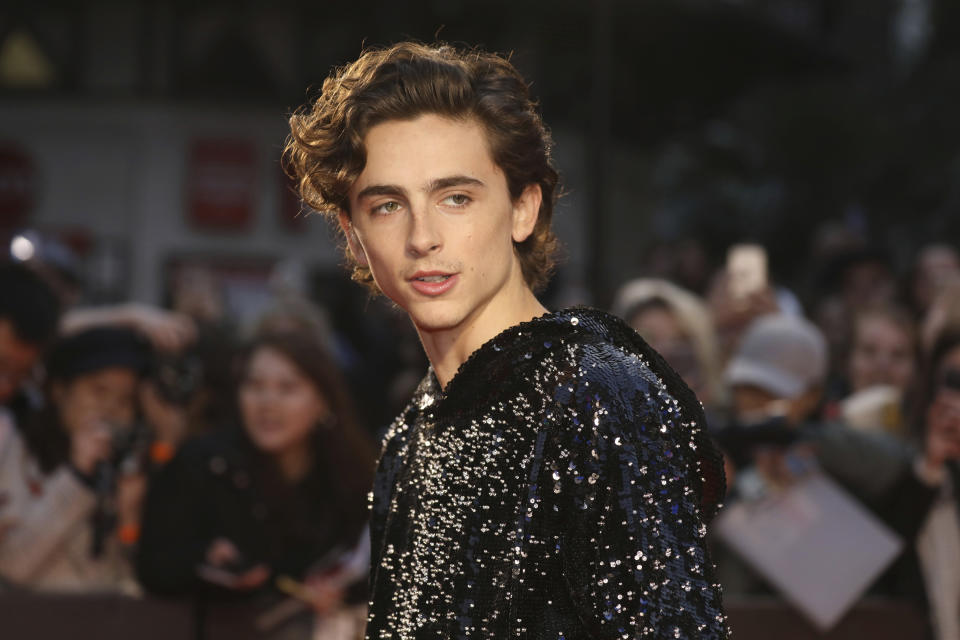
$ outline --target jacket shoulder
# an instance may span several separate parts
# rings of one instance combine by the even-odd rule
[[[619,346],[608,341],[594,339],[575,343],[571,352],[570,371],[559,378],[555,393],[555,400],[583,412],[598,413],[603,419],[594,421],[611,429],[622,428],[641,422],[648,422],[662,412],[679,416],[685,412],[681,404],[670,392],[655,364],[639,352]]]

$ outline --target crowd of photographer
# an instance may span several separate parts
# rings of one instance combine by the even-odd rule
[[[780,592],[828,629],[842,612],[818,605],[817,599],[827,592],[834,601],[864,593],[910,599],[927,608],[931,629],[916,629],[916,637],[960,638],[960,520],[955,489],[960,451],[960,254],[949,244],[931,244],[918,251],[906,269],[900,269],[884,250],[851,239],[832,248],[828,243],[809,265],[812,286],[791,291],[767,280],[762,249],[755,246],[734,247],[724,268],[697,278],[679,269],[681,259],[660,269],[660,277],[631,281],[620,290],[614,310],[650,341],[695,389],[705,405],[711,430],[726,455],[728,490],[725,508],[714,528],[718,575],[727,598]],[[840,503],[826,498],[812,477],[821,478],[853,499]],[[893,535],[881,534],[858,513],[865,509]],[[842,531],[846,526],[848,540],[838,534],[804,546],[823,531]],[[691,290],[701,283],[702,297],[675,283],[684,281]]]
[[[317,328],[289,313],[266,320],[243,343],[225,338],[228,327],[212,327],[182,314],[134,305],[67,311],[44,277],[24,264],[7,263],[0,268],[0,590],[93,594],[153,594],[204,603],[254,601],[262,628],[302,631],[301,637],[353,637],[362,624],[368,559],[365,508],[376,454],[372,440],[358,422],[347,390]]]
[[[317,309],[303,299],[283,302],[241,336],[203,294],[179,301],[175,312],[137,305],[76,309],[43,272],[23,263],[3,263],[0,274],[0,590],[129,594],[181,598],[200,604],[254,602],[259,627],[289,637],[352,638],[362,629],[367,566],[366,507],[381,424],[422,373],[422,355],[405,355],[408,341],[393,345],[391,377],[378,387],[350,358]],[[824,243],[811,267],[812,287],[788,289],[769,279],[760,248],[741,247],[717,270],[690,271],[680,249],[648,267],[649,276],[623,285],[611,309],[647,339],[693,388],[705,406],[710,429],[725,452],[728,481],[727,508],[764,499],[796,485],[814,470],[832,479],[902,539],[902,552],[870,581],[870,591],[924,602],[937,639],[960,639],[960,522],[954,489],[960,449],[960,257],[954,247],[932,244],[917,253],[909,270],[901,274],[885,253],[857,242]],[[769,593],[779,581],[717,539],[718,576],[728,595]],[[370,403],[363,395],[365,386],[380,399]]]

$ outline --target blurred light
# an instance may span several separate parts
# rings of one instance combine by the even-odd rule
[[[23,261],[27,261],[34,257],[36,250],[34,243],[28,238],[23,235],[16,235],[11,242],[10,250],[12,255],[16,260]]]
[[[42,47],[32,35],[24,29],[18,29],[9,33],[0,45],[0,85],[7,87],[26,88],[48,88],[53,86],[56,81],[56,71]]]

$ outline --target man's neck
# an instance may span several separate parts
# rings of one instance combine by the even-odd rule
[[[446,386],[469,356],[486,342],[508,328],[533,319],[547,313],[547,309],[538,301],[530,289],[524,286],[508,299],[495,305],[491,304],[455,327],[438,331],[426,331],[417,329],[427,356],[442,388]]]

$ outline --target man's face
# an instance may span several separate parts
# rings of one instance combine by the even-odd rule
[[[529,186],[515,202],[511,199],[504,173],[496,166],[490,154],[483,129],[473,120],[452,120],[429,113],[412,120],[384,122],[370,129],[365,138],[366,166],[350,190],[350,214],[340,213],[353,256],[368,266],[380,290],[408,313],[420,331],[440,331],[462,327],[496,326],[498,317],[508,317],[510,308],[527,288],[513,244],[527,238],[533,229],[540,203],[540,189]]]
[[[9,320],[0,318],[0,406],[10,401],[31,373],[40,355],[40,351],[37,346],[23,341],[19,338]]]
[[[733,385],[732,392],[732,406],[734,414],[737,420],[746,424],[760,423],[769,419],[774,414],[782,414],[785,400],[766,390],[753,385]]]
[[[136,409],[136,391],[139,380],[136,371],[120,366],[113,366],[82,374],[67,383],[54,382],[52,398],[56,404],[64,427],[71,435],[92,428],[107,428],[113,431],[129,429],[134,421]]]

